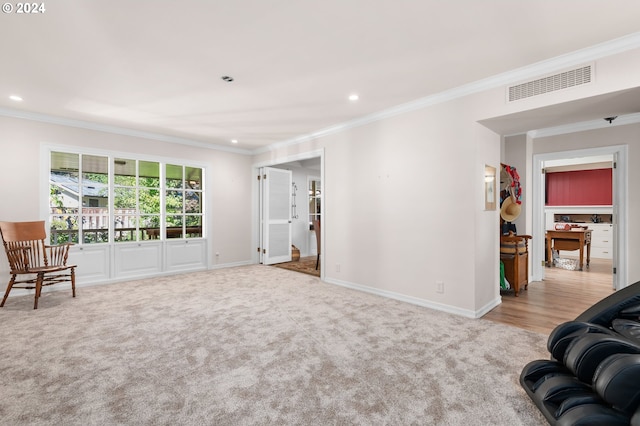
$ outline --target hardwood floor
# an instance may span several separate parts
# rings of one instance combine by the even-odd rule
[[[554,267],[545,269],[545,281],[530,282],[527,290],[521,290],[519,297],[515,297],[513,291],[506,291],[502,293],[502,304],[492,310],[482,318],[485,319],[518,327],[542,333],[548,335],[558,324],[573,319],[596,302],[613,293],[612,266],[611,260],[597,259],[592,259],[589,269],[582,271],[572,271]]]

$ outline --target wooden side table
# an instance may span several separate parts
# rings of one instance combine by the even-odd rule
[[[581,228],[578,230],[550,230],[546,231],[547,260],[546,264],[548,267],[553,265],[553,250],[560,251],[570,251],[579,250],[579,270],[582,271],[584,262],[584,248],[586,245],[586,266],[589,268],[591,248],[591,236],[592,230]]]

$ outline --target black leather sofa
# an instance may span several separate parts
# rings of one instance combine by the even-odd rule
[[[551,425],[565,426],[570,425],[627,425],[640,426],[640,281],[616,292],[592,306],[574,320],[561,324],[554,329],[548,338],[547,347],[550,353],[550,359],[532,361],[524,367],[520,376],[521,385]]]

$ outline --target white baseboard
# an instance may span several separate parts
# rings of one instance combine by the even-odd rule
[[[234,267],[245,266],[254,264],[256,263],[251,260],[248,260],[244,261],[229,263],[213,265],[209,268],[211,270],[229,268]]]
[[[369,293],[388,298],[416,305],[436,310],[450,313],[470,318],[479,318],[494,307],[500,304],[502,300],[498,299],[493,301],[478,311],[473,311],[435,302],[406,295],[386,290],[383,290],[332,278],[327,278],[324,282],[352,289]]]

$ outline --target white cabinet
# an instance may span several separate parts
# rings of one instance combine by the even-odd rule
[[[164,241],[156,240],[140,242],[125,242],[113,244],[97,244],[73,245],[70,250],[68,263],[77,265],[76,272],[76,281],[79,286],[97,283],[104,283],[116,280],[151,277],[169,273],[203,270],[207,270],[207,240],[199,238],[179,239]]]
[[[184,239],[186,240],[167,241],[165,248],[165,271],[178,272],[194,271],[199,270],[206,269],[207,263],[207,251],[206,240],[200,239]]]
[[[592,230],[591,251],[591,258],[613,259],[613,226],[609,223],[592,223],[587,226]]]
[[[612,208],[608,206],[576,206],[558,207],[545,207],[545,222],[547,230],[554,229],[555,223],[560,222],[583,226],[587,226],[592,231],[591,242],[591,258],[602,259],[613,259],[613,227],[610,222],[612,217]],[[594,223],[590,220],[594,218],[605,221],[605,223]]]
[[[119,243],[115,245],[114,267],[115,271],[115,278],[139,278],[156,275],[162,272],[162,244],[159,242],[141,242],[139,243]]]
[[[111,251],[109,244],[95,244],[91,245],[75,245],[70,248],[68,264],[74,264],[78,266],[75,271],[77,284],[87,282],[96,283],[109,281],[110,277]]]

